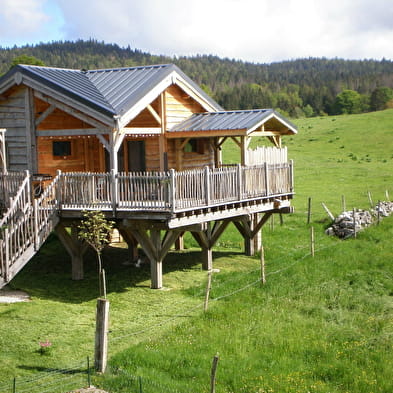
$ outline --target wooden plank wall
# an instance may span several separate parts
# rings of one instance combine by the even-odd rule
[[[0,128],[6,128],[6,132],[5,137],[6,141],[8,164],[8,169],[11,171],[20,171],[28,169],[27,156],[26,120],[25,101],[26,88],[22,87],[18,87],[12,91],[10,95],[6,99],[1,102],[0,109]]]
[[[55,175],[57,170],[59,169],[64,172],[100,172],[104,171],[103,152],[103,148],[96,137],[61,138],[38,137],[37,150],[38,148],[38,172],[45,174]],[[71,141],[71,155],[64,157],[53,157],[53,141]]]
[[[171,128],[194,113],[198,113],[205,112],[204,108],[186,93],[178,87],[173,85],[168,88],[165,93],[166,109],[166,125],[167,129]]]

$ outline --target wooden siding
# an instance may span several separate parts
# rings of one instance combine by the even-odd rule
[[[37,126],[37,130],[43,130],[66,129],[76,129],[91,128],[91,126],[80,120],[72,116],[57,108],[48,116]],[[44,111],[51,106],[37,98],[35,98],[35,118],[37,119]]]
[[[97,172],[105,170],[103,161],[103,147],[95,137],[67,138],[57,138],[37,137],[38,159],[38,172],[45,174],[55,175],[58,168],[59,169],[65,172],[77,172],[90,171]],[[53,142],[58,141],[71,141],[71,155],[63,157],[54,157],[53,152]]]
[[[146,109],[144,109],[144,110],[129,123],[128,123],[126,127],[133,127],[137,128],[146,127],[160,127],[160,125],[150,112]],[[151,105],[154,110],[158,113],[160,112],[160,107],[159,98],[156,98]]]
[[[20,171],[28,169],[27,154],[26,121],[25,98],[28,90],[22,86],[11,91],[6,100],[1,102],[0,109],[0,128],[5,128],[6,130],[5,136],[6,144],[8,169],[12,171]]]
[[[205,112],[204,108],[198,103],[191,98],[188,94],[183,91],[178,87],[173,85],[168,88],[165,93],[166,117],[166,129],[170,129],[181,121],[186,119],[194,113]]]

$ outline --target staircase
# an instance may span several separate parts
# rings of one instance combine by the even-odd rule
[[[17,190],[16,194],[11,191],[7,177],[15,177],[15,174],[2,174],[3,183],[0,187],[3,195],[10,195],[8,207],[0,221],[0,288],[7,284],[26,264],[34,255],[38,251],[58,222],[57,209],[57,202],[55,192],[59,176],[55,177],[50,185],[47,186],[41,196],[36,199],[32,198],[30,174],[26,171],[24,177],[20,177],[20,183],[19,187],[15,187],[15,181],[12,186]]]

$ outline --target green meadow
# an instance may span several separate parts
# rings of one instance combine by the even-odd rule
[[[104,250],[108,297],[110,301],[109,363],[105,375],[92,375],[92,383],[112,393],[149,392],[209,393],[212,358],[219,355],[216,379],[216,393],[389,393],[393,391],[393,216],[359,233],[356,239],[340,240],[323,234],[330,221],[321,204],[325,203],[335,215],[340,214],[344,195],[347,208],[369,208],[368,191],[374,202],[393,198],[393,109],[368,114],[303,119],[297,120],[298,135],[283,137],[289,156],[295,163],[295,213],[283,216],[282,226],[278,217],[267,222],[262,231],[266,265],[266,285],[260,283],[260,257],[244,257],[242,238],[234,227],[230,226],[214,248],[214,268],[220,271],[213,274],[208,312],[203,311],[207,273],[201,269],[200,251],[190,237],[186,237],[186,250],[170,252],[164,262],[164,290],[150,290],[149,266],[138,268],[125,264],[127,253],[122,243]],[[17,392],[62,392],[86,385],[86,357],[92,358],[94,350],[95,310],[98,287],[94,252],[89,254],[86,263],[85,281],[73,282],[70,278],[70,259],[53,235],[36,256],[11,283],[12,288],[25,290],[31,295],[31,302],[0,305],[0,392],[12,392],[12,378],[16,377]],[[227,162],[236,162],[239,152],[235,144],[225,145],[224,157]],[[310,256],[310,226],[315,230],[315,257]],[[46,353],[41,353],[39,343],[47,340],[52,344]],[[307,225],[307,209],[309,197],[312,202],[311,224]]]

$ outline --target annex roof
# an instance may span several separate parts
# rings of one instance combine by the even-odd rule
[[[120,118],[125,117],[124,124],[159,95],[163,90],[171,84],[177,84],[190,93],[199,101],[206,110],[221,110],[222,108],[174,64],[94,70],[80,70],[24,65],[15,66],[5,75],[0,80],[0,92],[12,84],[21,84],[24,79],[32,81],[75,100],[104,115],[111,118],[115,117]]]
[[[169,132],[174,133],[183,133],[210,132],[226,130],[227,131],[238,131],[239,134],[247,135],[256,130],[263,125],[271,126],[266,129],[273,128],[279,131],[283,134],[297,134],[297,127],[291,123],[277,112],[272,109],[256,109],[254,110],[220,111],[218,112],[194,114],[187,119],[174,126]]]

